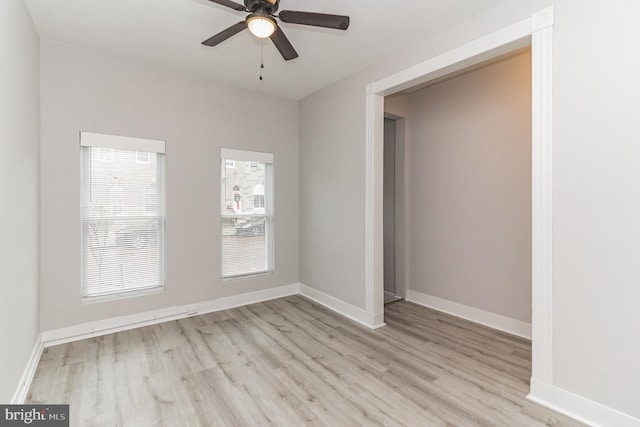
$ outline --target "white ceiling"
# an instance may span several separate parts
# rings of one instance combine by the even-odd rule
[[[285,23],[280,25],[301,57],[286,63],[269,40],[264,43],[264,80],[259,82],[260,41],[245,31],[215,47],[203,47],[201,41],[245,18],[246,14],[203,0],[25,0],[41,38],[110,53],[206,77],[218,82],[298,100],[326,86],[373,64],[404,46],[415,44],[422,38],[474,15],[501,0],[281,0],[280,10],[295,10],[350,15],[351,24],[347,32]]]

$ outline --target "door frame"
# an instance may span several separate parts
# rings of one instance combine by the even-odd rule
[[[526,19],[394,74],[368,84],[366,88],[365,211],[365,309],[370,327],[375,328],[384,325],[383,250],[383,165],[384,97],[409,88],[444,76],[527,46],[531,46],[532,74],[532,383],[532,387],[539,383],[553,384],[552,290],[552,102],[552,61],[553,7],[535,13]]]

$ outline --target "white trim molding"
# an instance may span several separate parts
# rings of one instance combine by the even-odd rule
[[[11,404],[24,404],[26,399],[40,359],[43,351],[43,345],[42,336],[40,333],[37,338],[30,356],[17,388],[11,400]]]
[[[532,342],[532,378],[547,383],[553,383],[553,329],[552,266],[552,214],[553,210],[552,203],[552,49],[553,9],[549,8],[532,15],[532,166]]]
[[[84,323],[77,325],[42,332],[42,341],[45,347],[113,333],[140,327],[184,318],[195,315],[219,311],[298,294],[300,287],[298,283],[289,285],[236,295],[180,306],[171,307],[140,313]]]
[[[83,146],[90,147],[109,148],[121,150],[138,151],[160,153],[166,153],[166,145],[165,141],[110,135],[85,132],[80,132],[80,145]]]
[[[530,45],[531,25],[531,19],[526,19],[449,51],[422,62],[409,68],[370,84],[371,88],[367,90],[367,95],[379,95],[384,96],[408,89],[417,85],[431,81],[516,50],[523,47]]]
[[[328,308],[337,313],[373,329],[384,325],[383,316],[370,316],[367,311],[300,283],[277,287],[190,304],[171,307],[129,315],[89,322],[43,332],[41,338],[41,343],[46,347],[141,327],[180,319],[195,315],[215,312],[293,295],[301,295]]]
[[[539,11],[531,15],[531,34],[535,33],[538,31],[552,27],[554,24],[554,12],[553,7],[549,7],[549,8]]]
[[[571,417],[586,424],[596,427],[607,427],[611,426],[622,427],[640,427],[640,419],[631,416],[558,387],[532,378],[531,383],[531,391],[527,398],[532,401],[540,404]]]
[[[245,161],[267,163],[273,163],[273,153],[251,151],[225,148],[220,148],[220,159],[228,159],[240,161]]]
[[[374,84],[368,84],[366,90],[367,94],[366,117],[366,132],[365,175],[365,202],[367,207],[365,214],[365,309],[369,316],[374,320],[371,327],[382,324],[384,315],[384,290],[383,251],[384,240],[383,235],[383,176],[381,172],[383,168],[384,99],[382,95],[374,93]]]
[[[464,319],[501,331],[531,340],[531,324],[526,322],[504,316],[455,302],[412,290],[408,290],[406,299],[411,302]]]
[[[382,174],[383,114],[384,96],[445,76],[528,45],[532,47],[532,271],[532,378],[552,384],[553,373],[552,298],[552,265],[551,126],[551,100],[553,8],[549,8],[533,14],[528,18],[382,79],[368,84],[366,95],[366,176],[365,267],[366,311],[372,316],[382,311],[382,231]]]
[[[338,299],[327,294],[312,288],[303,284],[300,284],[300,295],[305,297],[339,314],[363,325],[373,329],[384,326],[383,317],[379,317],[370,316],[367,311]]]

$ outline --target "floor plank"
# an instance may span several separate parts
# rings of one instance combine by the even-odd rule
[[[531,347],[529,341],[404,301],[385,306],[386,327],[370,330],[300,296],[292,296],[271,301],[59,345],[44,350],[28,396],[28,403],[70,403],[71,426],[267,426],[314,425],[323,426],[576,426],[580,423],[526,400],[529,387]]]

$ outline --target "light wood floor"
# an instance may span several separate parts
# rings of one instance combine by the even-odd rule
[[[483,425],[526,426],[548,425],[567,426],[581,424],[526,400],[530,370],[530,342],[406,302],[393,303],[385,308],[386,326],[373,331],[335,314],[298,295],[271,301],[51,347],[44,350],[28,397],[29,403],[70,403],[71,426],[257,426],[268,425],[287,426],[310,425],[347,426],[389,425],[420,426],[472,426]]]

